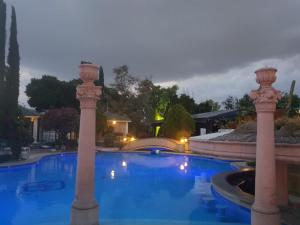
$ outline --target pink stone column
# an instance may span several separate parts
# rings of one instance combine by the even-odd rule
[[[94,196],[94,185],[95,163],[95,142],[96,106],[97,100],[99,100],[101,92],[101,88],[94,85],[94,80],[98,79],[98,74],[99,66],[92,64],[82,64],[79,66],[80,70],[80,77],[83,83],[77,87],[77,98],[80,102],[81,113],[80,116],[80,124],[78,150],[77,165],[76,188],[76,193],[74,201],[72,205],[71,214],[71,225],[99,225],[99,207]]]
[[[252,225],[280,225],[280,212],[277,206],[276,187],[275,149],[274,130],[274,113],[276,109],[276,104],[281,96],[280,92],[273,88],[272,85],[276,79],[276,69],[270,68],[264,68],[256,71],[256,81],[260,85],[259,89],[251,92],[251,97],[254,101],[256,107],[257,117],[257,133],[256,156],[256,166],[255,189],[255,200],[251,212]]]
[[[276,184],[277,190],[277,199],[278,205],[283,206],[287,206],[288,204],[288,168],[287,163],[279,161],[277,161],[276,164],[276,178],[277,186]]]

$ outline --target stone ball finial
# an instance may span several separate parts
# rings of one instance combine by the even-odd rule
[[[262,86],[271,86],[276,80],[276,75],[277,69],[273,68],[262,68],[255,71],[256,75],[256,82]]]
[[[86,63],[84,63],[79,65],[80,73],[80,77],[83,82],[89,84],[93,83],[94,80],[98,80],[99,78],[99,66],[94,64]]]

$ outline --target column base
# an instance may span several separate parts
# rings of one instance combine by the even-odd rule
[[[73,203],[71,210],[71,221],[70,225],[99,225],[99,208],[98,204],[97,204],[92,207],[87,208],[83,208],[76,206],[75,207]]]
[[[277,209],[273,210],[269,210],[259,209],[254,206],[252,206],[251,211],[251,224],[254,225],[279,225],[281,224],[280,211]]]

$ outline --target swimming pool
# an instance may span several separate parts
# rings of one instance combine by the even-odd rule
[[[100,217],[101,225],[146,224],[156,224],[169,225],[173,224],[188,225],[194,224],[205,225],[228,224],[250,224],[250,212],[224,199],[212,191],[210,181],[211,177],[220,172],[233,170],[229,163],[219,160],[207,159],[194,156],[190,156],[162,153],[158,155],[153,155],[148,152],[140,153],[98,153],[96,159],[96,198],[100,205]],[[58,225],[69,224],[71,203],[73,202],[76,171],[76,154],[71,153],[48,156],[33,164],[7,168],[0,168],[0,225]]]

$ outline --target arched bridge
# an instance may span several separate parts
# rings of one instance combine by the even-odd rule
[[[187,144],[184,144],[179,141],[173,139],[165,138],[146,138],[142,139],[138,139],[134,141],[130,142],[124,146],[123,147],[122,149],[125,150],[136,150],[152,148],[158,147],[159,148],[164,148],[172,151],[179,152],[184,152],[187,148]]]

